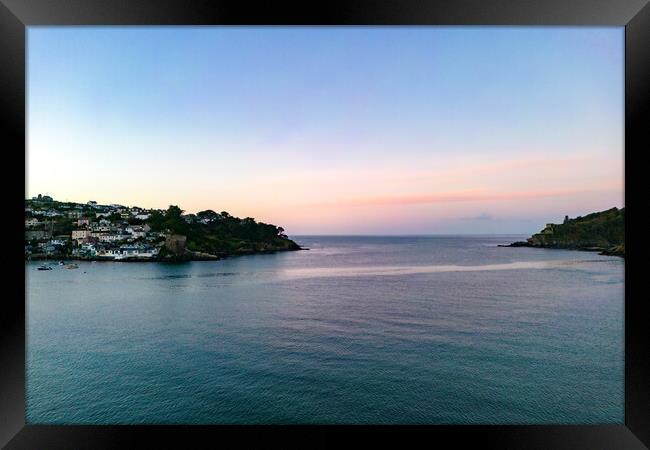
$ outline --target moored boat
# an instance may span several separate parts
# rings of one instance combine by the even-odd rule
[[[39,270],[52,270],[52,267],[48,265],[44,264],[42,264],[36,269]]]

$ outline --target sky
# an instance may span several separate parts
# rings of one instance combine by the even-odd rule
[[[162,209],[173,203],[190,213],[211,209],[282,226],[290,234],[531,234],[550,222],[624,205],[624,31],[623,27],[181,27],[28,27],[27,104],[28,117],[26,195],[49,194],[58,200],[111,203]]]

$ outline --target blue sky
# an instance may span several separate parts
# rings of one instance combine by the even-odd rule
[[[623,28],[505,27],[161,27],[30,27],[28,31],[28,196],[46,192],[57,198],[78,201],[94,200],[152,207],[177,204],[189,211],[213,208],[280,224],[291,233],[526,233],[538,230],[545,222],[623,204]]]

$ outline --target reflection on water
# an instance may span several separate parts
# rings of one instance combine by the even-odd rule
[[[408,275],[434,273],[459,272],[499,271],[508,270],[536,270],[565,269],[592,272],[594,264],[610,264],[617,261],[580,259],[574,260],[513,261],[509,263],[473,265],[427,265],[391,266],[360,266],[338,267],[305,267],[282,268],[278,270],[265,270],[242,272],[213,272],[190,274],[174,274],[152,277],[145,277],[141,279],[155,279],[159,280],[197,277],[198,278],[225,277],[233,276],[242,277],[259,277],[261,282],[265,279],[280,280],[307,278],[322,278],[371,276],[375,277]],[[592,278],[598,281],[619,281],[617,276],[599,274]],[[321,251],[319,255],[326,254]]]
[[[224,260],[173,264],[151,263],[80,263],[80,270],[36,271],[37,263],[27,263],[27,418],[30,423],[450,423],[623,423],[623,259],[584,252],[496,247],[522,237],[445,237],[298,237],[298,242],[312,250],[229,258]]]
[[[586,264],[605,261],[583,260],[576,261],[558,260],[556,261],[520,261],[502,264],[489,264],[469,266],[451,265],[407,266],[385,266],[326,268],[295,268],[282,271],[281,276],[289,278],[334,277],[380,276],[392,276],[417,274],[453,272],[468,272],[505,270],[560,269],[568,267],[587,270]]]

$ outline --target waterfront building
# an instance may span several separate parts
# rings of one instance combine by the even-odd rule
[[[82,240],[86,238],[91,236],[91,230],[85,229],[80,229],[78,230],[72,230],[71,236],[72,240],[76,241],[78,243]]]

